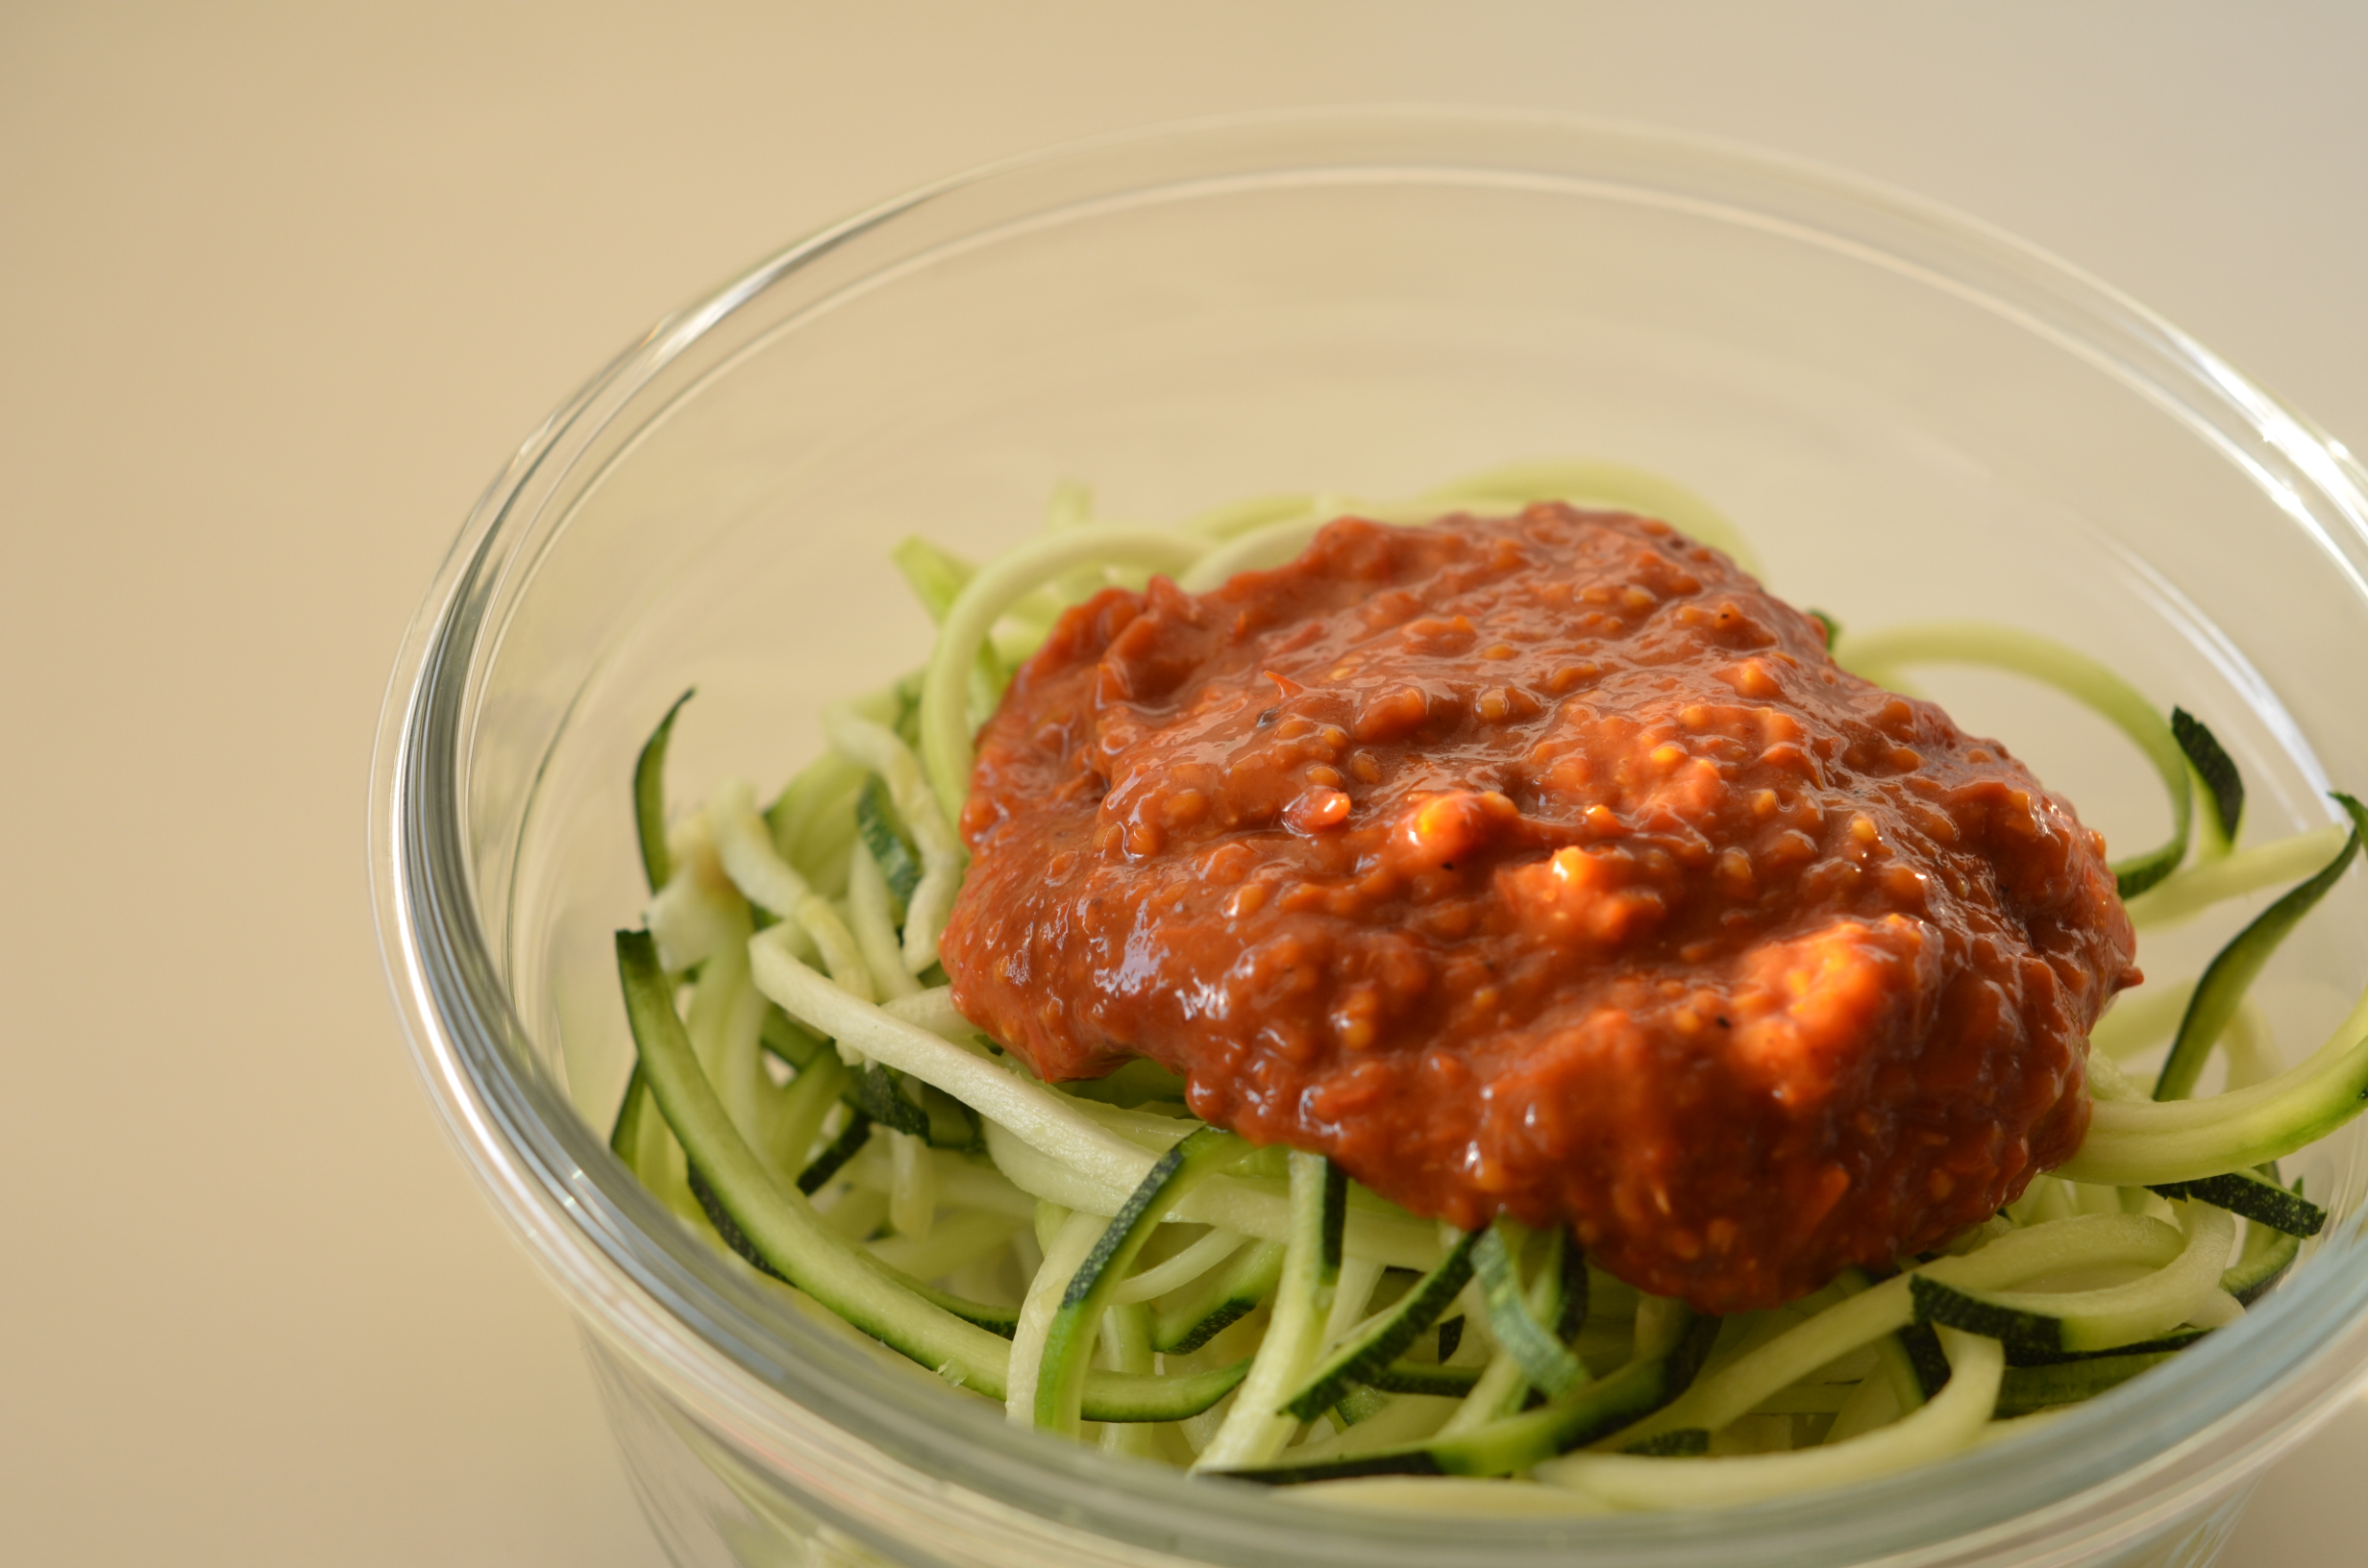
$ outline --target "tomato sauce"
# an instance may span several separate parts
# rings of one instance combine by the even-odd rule
[[[1110,589],[1067,613],[983,732],[962,830],[975,856],[942,948],[959,1008],[1052,1081],[1095,1076],[1141,1054],[1185,1076],[1194,1112],[1256,1140],[1319,1150],[1394,1203],[1470,1228],[1504,1211],[1531,1225],[1566,1224],[1598,1265],[1642,1288],[1718,1312],[1783,1304],[1851,1265],[1887,1264],[1981,1222],[2076,1148],[2085,1129],[2084,1036],[2114,991],[2135,982],[2134,938],[2097,836],[1994,742],[1964,735],[1941,711],[1839,671],[1816,622],[1770,596],[1719,553],[1640,517],[1540,503],[1512,518],[1453,517],[1418,529],[1338,520],[1296,560],[1192,597],[1160,578],[1143,593]]]

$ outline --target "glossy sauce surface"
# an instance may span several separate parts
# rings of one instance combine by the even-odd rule
[[[1298,560],[1194,598],[1158,579],[1143,594],[1109,589],[1065,615],[983,733],[962,829],[975,856],[942,949],[959,1008],[1052,1081],[1094,1075],[1144,1054],[1185,1075],[1196,1113],[1257,1140],[1321,1150],[1395,1203],[1469,1228],[1499,1213],[1570,1228],[1600,1266],[1643,1288],[1720,1312],[1789,1301],[1851,1265],[1889,1263],[1981,1221],[2076,1148],[2087,1123],[2084,1036],[2130,968],[2135,943],[2097,836],[1995,743],[1966,736],[1935,705],[1895,696],[1836,668],[1816,622],[1767,595],[1721,555],[1653,521],[1542,503],[1514,518],[1451,518],[1419,529],[1336,521]]]

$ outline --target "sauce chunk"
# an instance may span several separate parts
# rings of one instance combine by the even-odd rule
[[[1366,1186],[1413,1211],[1472,1228],[1503,1211],[1531,1225],[1566,1224],[1599,1265],[1640,1287],[1718,1312],[1783,1304],[1851,1265],[1887,1264],[1980,1222],[2075,1150],[2085,1129],[2084,1036],[2112,992],[2133,982],[2134,938],[2097,836],[1995,743],[1964,735],[1936,705],[1893,695],[1835,667],[1817,623],[1768,595],[1721,555],[1649,519],[1541,503],[1513,518],[1454,517],[1418,529],[1339,520],[1295,561],[1193,597],[1157,578],[1144,594],[1110,589],[1067,613],[983,732],[962,830],[975,856],[942,947],[958,1008],[1052,1081],[1093,1076],[1145,1055],[1185,1076],[1194,1112],[1256,1140],[1324,1151]]]

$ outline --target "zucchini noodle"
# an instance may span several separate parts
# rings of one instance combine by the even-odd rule
[[[2345,821],[2237,847],[2243,783],[2208,730],[2183,711],[2166,717],[2104,664],[2034,634],[1967,622],[1893,627],[1838,639],[1837,660],[1887,684],[1919,663],[1982,663],[2057,686],[2135,743],[2161,779],[2175,827],[2169,843],[2114,867],[2134,922],[2165,927],[2289,886],[2194,979],[2161,979],[2112,1008],[2091,1037],[2092,1126],[2080,1151],[1983,1227],[1881,1279],[1852,1273],[1786,1308],[1710,1319],[1592,1270],[1569,1238],[1500,1222],[1466,1237],[1358,1188],[1320,1154],[1250,1148],[1190,1115],[1179,1080],[1147,1061],[1069,1089],[1043,1084],[954,1010],[937,951],[969,861],[958,834],[977,727],[1064,609],[1106,586],[1166,572],[1194,593],[1289,559],[1344,512],[1397,525],[1557,499],[1657,515],[1758,572],[1745,540],[1704,500],[1664,478],[1612,463],[1501,467],[1394,503],[1309,495],[1256,497],[1163,528],[1098,522],[1084,489],[1062,485],[1042,536],[978,567],[913,539],[894,558],[940,630],[921,671],[824,716],[827,749],[762,809],[750,784],[727,777],[670,825],[662,775],[678,699],[645,746],[633,777],[634,823],[651,890],[642,929],[617,938],[636,1058],[610,1146],[679,1219],[829,1320],[1023,1424],[1131,1459],[1235,1475],[1331,1507],[1562,1514],[1724,1507],[1851,1483],[1971,1450],[2112,1387],[2240,1319],[2327,1218],[2272,1164],[2338,1127],[2368,1098],[2368,996],[2306,1060],[2285,1068],[2249,987],[2285,933],[2348,871],[2368,814],[2340,796]],[[2123,1066],[2160,1050],[2167,1062],[2153,1094]],[[2190,1099],[2208,1059],[2225,1063],[2226,1090]]]

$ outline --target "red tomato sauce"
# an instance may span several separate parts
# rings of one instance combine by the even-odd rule
[[[1836,667],[1818,623],[1766,594],[1721,554],[1643,518],[1541,503],[1513,518],[1453,517],[1418,529],[1338,520],[1295,561],[1191,597],[1160,578],[1145,594],[1110,589],[1068,612],[983,732],[962,830],[975,856],[942,948],[958,1007],[1051,1081],[1096,1076],[1139,1054],[1184,1075],[1195,1113],[1254,1139],[1322,1151],[1394,1203],[1471,1228],[1505,1211],[1530,1225],[1566,1224],[1598,1265],[1640,1287],[1719,1312],[1786,1303],[1851,1265],[1887,1264],[1981,1222],[2077,1147],[2086,1126],[2084,1037],[2112,992],[2134,982],[2134,940],[2097,836],[1998,745]]]

